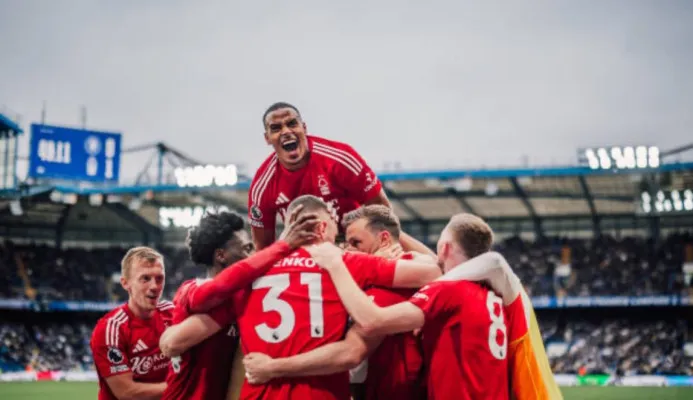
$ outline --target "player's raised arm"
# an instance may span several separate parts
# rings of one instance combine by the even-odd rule
[[[317,263],[328,271],[334,283],[340,297],[350,315],[362,328],[367,335],[388,334],[411,331],[421,328],[424,322],[424,314],[419,308],[408,302],[401,303],[385,308],[381,308],[372,302],[355,281],[345,263],[340,249],[331,244],[323,243],[323,244],[309,247],[308,250]],[[418,267],[416,262],[405,260],[398,260],[395,267],[393,284],[412,283],[411,287],[417,287],[414,282],[430,281],[441,275],[439,270],[434,274],[429,266],[422,268]],[[425,279],[414,277],[418,271],[425,271],[423,275],[430,274]]]
[[[347,333],[344,340],[328,344],[307,352],[284,358],[278,358],[274,359],[264,354],[258,353],[251,353],[245,356],[243,361],[250,384],[261,384],[275,378],[308,376],[329,375],[355,368],[377,347],[382,340],[382,336],[367,337],[356,327],[352,327]]]
[[[316,238],[314,229],[318,221],[316,213],[305,213],[296,218],[300,211],[300,206],[290,216],[288,223],[281,240],[245,259],[240,261],[225,269],[210,280],[196,287],[189,295],[189,307],[191,312],[198,313],[207,311],[219,305],[234,292],[250,284],[269,270],[275,262],[286,256],[295,249],[305,244],[313,242]]]
[[[175,357],[180,355],[192,347],[202,342],[216,333],[221,330],[222,326],[211,316],[206,314],[196,314],[188,317],[180,323],[172,326],[165,330],[160,339],[159,346],[163,354],[168,357]]]
[[[494,252],[486,252],[465,262],[458,267],[452,269],[438,279],[442,281],[455,281],[459,280],[478,281],[485,281],[490,284],[493,290],[502,296],[505,305],[512,303],[520,294],[522,287],[520,280],[512,270],[505,258],[500,253]]]

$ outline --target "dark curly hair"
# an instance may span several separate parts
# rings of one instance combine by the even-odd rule
[[[190,228],[188,232],[187,243],[191,260],[195,263],[211,267],[214,263],[214,254],[217,249],[224,247],[225,243],[230,240],[235,233],[241,231],[245,228],[245,223],[243,219],[239,214],[232,212],[221,212],[217,213],[208,213],[201,218],[198,226]]]

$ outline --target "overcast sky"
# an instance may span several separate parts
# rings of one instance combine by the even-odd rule
[[[123,132],[124,147],[161,140],[205,162],[244,162],[252,172],[270,152],[262,137],[261,114],[274,101],[287,101],[299,106],[311,133],[350,143],[379,171],[387,161],[399,160],[406,169],[510,165],[520,165],[525,154],[533,165],[573,163],[579,146],[652,143],[665,149],[693,141],[693,2],[689,1],[412,1],[270,1],[0,0],[0,103],[21,114],[24,128],[40,119],[43,100],[47,101],[47,123],[80,126],[80,106],[87,105],[89,128]],[[133,177],[145,162],[142,156],[124,156],[121,177]],[[25,143],[20,154],[29,152]]]

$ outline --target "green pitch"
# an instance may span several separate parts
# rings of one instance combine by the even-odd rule
[[[17,400],[40,400],[44,399],[57,400],[96,400],[98,386],[96,382],[83,383],[79,382],[19,382],[17,383],[0,383],[0,399]],[[643,388],[621,387],[571,387],[562,389],[566,400],[645,400],[649,399],[662,400],[676,400],[693,399],[693,388]]]

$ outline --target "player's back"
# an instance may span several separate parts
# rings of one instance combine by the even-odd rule
[[[274,358],[286,357],[309,351],[326,344],[341,340],[345,334],[348,316],[328,273],[319,267],[305,250],[299,249],[291,255],[277,263],[266,275],[256,280],[248,291],[246,301],[238,320],[244,353],[261,352]],[[241,392],[241,399],[349,399],[348,372],[328,376],[275,379],[264,385],[249,385],[245,383]],[[391,285],[394,273],[394,263],[364,255],[345,256],[345,261],[356,282],[362,287],[370,284]],[[351,262],[356,259],[365,261]]]
[[[412,331],[386,336],[369,357],[358,367],[352,371],[351,382],[357,384],[364,384],[355,390],[363,394],[357,397],[368,400],[375,400],[381,398],[404,400],[417,400],[425,397],[425,392],[422,392],[422,365],[423,361],[419,342]],[[380,307],[386,307],[406,301],[415,293],[415,289],[390,289],[378,287],[368,288],[366,294]]]
[[[221,330],[201,343],[193,347],[178,357],[173,357],[166,380],[167,388],[163,395],[161,400],[188,399],[224,399],[227,391],[232,361],[238,344],[238,336],[236,328],[233,323],[234,317],[234,311],[232,305],[224,304],[210,310],[207,314],[221,326]],[[198,280],[191,280],[183,283],[177,292],[174,301],[173,323],[177,324],[183,321],[191,314],[189,308],[189,300],[192,293],[202,281]]]
[[[508,342],[506,322],[501,298],[487,288],[476,283],[464,281],[452,282],[433,282],[414,296],[430,296],[431,307],[435,312],[426,313],[427,317],[422,333],[429,399],[494,399],[505,400],[509,398],[507,347]]]

